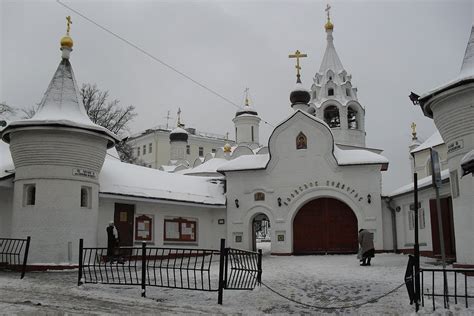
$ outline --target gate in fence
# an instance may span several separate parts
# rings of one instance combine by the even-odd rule
[[[424,297],[431,297],[432,301],[433,312],[436,308],[435,303],[435,297],[443,297],[443,304],[444,308],[449,308],[449,304],[450,298],[454,298],[454,303],[458,305],[458,301],[464,301],[466,309],[469,307],[469,300],[474,301],[474,296],[469,294],[469,286],[468,281],[474,279],[474,269],[433,269],[425,268],[420,269],[421,277],[421,288],[423,289],[422,302],[422,306],[424,306]],[[448,287],[447,281],[448,279],[450,286]],[[431,280],[431,287],[429,287],[429,283]],[[426,289],[424,287],[428,285]]]
[[[10,270],[17,271],[21,271],[21,279],[23,278],[26,272],[26,268],[28,256],[29,247],[31,238],[29,236],[25,239],[0,238],[0,269]]]
[[[218,292],[218,303],[222,304],[224,289],[235,290],[251,290],[261,282],[262,264],[262,253],[241,250],[225,247],[225,239],[221,239],[221,250],[149,247],[144,242],[141,247],[120,247],[112,254],[107,252],[107,248],[83,248],[83,240],[80,238],[79,249],[79,260],[78,285],[85,283],[124,285],[130,285],[141,286],[142,296],[146,296],[146,286]]]

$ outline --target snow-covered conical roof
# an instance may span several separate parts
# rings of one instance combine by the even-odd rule
[[[69,58],[69,54],[72,49],[63,45],[63,57],[45,93],[37,111],[33,117],[29,119],[25,119],[12,122],[3,130],[2,139],[8,143],[10,140],[10,134],[13,129],[22,127],[39,126],[59,126],[75,128],[87,130],[102,134],[108,138],[108,148],[112,147],[120,138],[109,130],[92,122],[88,116],[82,101]]]
[[[326,28],[327,38],[327,44],[323,59],[320,66],[319,73],[323,74],[329,69],[337,73],[341,72],[344,68],[339,58],[334,45],[333,40],[333,34],[332,36],[333,28]]]
[[[465,84],[474,81],[474,26],[473,24],[471,31],[469,39],[466,48],[463,60],[459,74],[455,78],[448,82],[424,94],[419,97],[420,107],[421,105],[422,109],[432,96],[447,90],[453,87]],[[432,116],[431,110],[429,106],[423,111],[430,116]]]

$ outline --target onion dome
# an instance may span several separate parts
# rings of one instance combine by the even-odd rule
[[[228,143],[227,142],[224,146],[224,153],[230,153],[232,148],[230,144]]]
[[[73,46],[73,42],[72,38],[68,35],[65,35],[65,36],[61,38],[60,43],[61,47],[65,47],[72,48]]]
[[[334,26],[332,22],[331,22],[329,19],[325,25],[325,27],[326,31],[331,30],[333,30]]]
[[[310,92],[305,88],[303,86],[300,80],[299,79],[296,85],[296,86],[290,94],[290,99],[292,106],[296,104],[306,104],[310,101],[311,97]]]
[[[176,128],[172,130],[169,137],[170,139],[170,141],[182,141],[187,142],[188,138],[188,132],[182,128],[180,127],[176,127]]]
[[[248,93],[248,87],[245,92],[246,92],[245,102],[245,106],[237,111],[235,117],[239,116],[243,114],[248,114],[257,116],[258,114],[254,108],[250,106],[249,102]]]

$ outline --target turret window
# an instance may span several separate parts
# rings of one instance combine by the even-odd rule
[[[91,208],[91,187],[82,186],[81,189],[80,202],[80,206],[84,208]]]
[[[346,88],[346,96],[350,97],[351,95],[350,88]]]
[[[254,142],[254,126],[251,126],[251,141]]]
[[[297,136],[296,141],[296,149],[298,150],[303,149],[307,149],[307,139],[304,133],[300,132]]]
[[[334,94],[334,89],[333,88],[329,88],[328,91],[328,96],[333,96]]]
[[[358,129],[357,115],[357,111],[355,110],[351,107],[349,107],[347,116],[348,126],[349,129]]]
[[[23,200],[23,205],[26,206],[31,206],[35,205],[36,199],[36,185],[34,184],[26,184],[24,185]]]
[[[335,106],[328,106],[324,111],[324,120],[331,128],[340,127],[340,120],[339,111],[337,107]]]

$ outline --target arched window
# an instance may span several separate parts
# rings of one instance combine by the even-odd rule
[[[347,116],[348,128],[351,129],[358,129],[357,115],[357,111],[351,107],[348,107],[348,112]]]
[[[350,88],[346,88],[346,96],[350,97],[351,95],[351,93]]]
[[[334,94],[334,89],[332,88],[328,88],[328,96],[333,96]]]
[[[340,127],[340,120],[339,111],[337,107],[332,105],[330,106],[328,106],[324,111],[324,121],[332,128],[336,127]]]
[[[305,135],[301,132],[300,132],[297,137],[296,140],[296,148],[297,150],[302,149],[307,149],[307,139]]]
[[[24,206],[35,205],[36,199],[36,188],[35,184],[25,184],[24,187],[24,195],[23,204]]]

